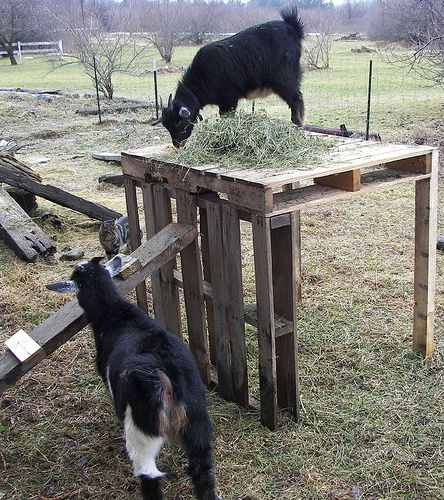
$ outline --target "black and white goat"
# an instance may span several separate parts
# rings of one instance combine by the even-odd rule
[[[127,451],[133,466],[134,475],[140,478],[141,493],[144,499],[162,499],[161,478],[163,474],[156,466],[156,459],[165,441],[178,438],[186,450],[189,461],[189,473],[193,482],[195,497],[202,500],[217,500],[213,473],[211,437],[212,427],[206,408],[206,392],[192,354],[178,337],[167,331],[139,308],[122,297],[111,279],[119,272],[121,265],[120,257],[116,257],[105,266],[100,266],[100,257],[76,266],[70,280],[48,285],[48,289],[60,292],[76,292],[80,306],[85,310],[94,332],[97,368],[111,396],[118,418],[123,421]]]
[[[291,109],[291,121],[301,127],[304,117],[304,103],[300,88],[302,73],[300,62],[304,35],[302,23],[298,16],[296,6],[281,10],[282,21],[273,21],[252,27],[228,38],[210,43],[199,50],[177,87],[174,98],[170,95],[167,106],[162,108],[162,116],[152,124],[162,123],[170,133],[174,145],[178,147],[184,143],[191,134],[195,123],[200,117],[200,110],[209,104],[217,105],[221,115],[236,110],[240,98],[254,99],[259,96],[265,96],[275,93],[285,101]]]

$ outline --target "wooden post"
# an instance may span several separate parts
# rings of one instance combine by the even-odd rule
[[[140,225],[138,211],[136,189],[136,183],[132,178],[125,177],[124,181],[128,220],[130,229],[130,246],[132,251],[141,245],[140,231]],[[136,286],[136,294],[138,306],[147,312],[148,312],[148,305],[146,291],[146,285],[145,281],[143,281]]]
[[[274,306],[275,313],[292,322],[293,326],[292,331],[276,338],[277,399],[280,407],[289,409],[296,420],[299,416],[299,401],[297,345],[297,316],[298,288],[300,284],[299,264],[300,260],[300,211],[291,214],[290,225],[280,227],[272,230],[271,234]]]
[[[434,348],[433,338],[434,332],[435,294],[436,254],[437,224],[438,165],[438,151],[434,151],[427,156],[427,161],[431,163],[431,178],[417,181],[415,193],[415,258],[414,281],[414,296],[415,300],[414,311],[414,323],[413,346],[414,351],[426,357],[432,356]]]
[[[201,242],[201,249],[203,273],[204,280],[211,283],[210,253],[209,246],[208,221],[207,218],[207,209],[203,207],[199,207],[200,232]],[[210,359],[212,365],[217,366],[216,341],[214,319],[214,310],[212,301],[205,297],[205,302],[207,314],[207,323],[209,343]]]
[[[198,240],[196,239],[187,247],[181,253],[181,258],[184,294],[186,307],[188,331],[190,349],[194,356],[198,365],[204,383],[208,385],[211,384],[209,353],[205,321],[203,288],[202,281],[202,272]],[[197,196],[189,194],[179,189],[176,189],[176,202],[178,223],[189,224],[197,228]]]
[[[261,422],[272,430],[276,429],[277,419],[277,392],[276,369],[276,358],[274,312],[273,282],[272,277],[272,260],[270,219],[261,216],[253,215],[252,219],[256,288],[259,356],[260,395],[261,403]]]

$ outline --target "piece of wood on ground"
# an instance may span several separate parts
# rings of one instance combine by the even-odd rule
[[[41,349],[40,345],[27,334],[24,330],[20,329],[18,332],[8,339],[6,340],[5,344],[8,349],[22,362],[28,359]]]
[[[47,256],[53,254],[56,248],[52,241],[35,223],[18,204],[7,192],[4,188],[0,188],[0,237],[16,254],[20,258],[28,262],[33,262],[37,259],[38,255]]]
[[[110,174],[105,174],[99,177],[98,180],[99,183],[105,183],[114,185],[118,187],[123,187],[124,185],[123,174],[118,174],[108,173]]]
[[[82,308],[78,304],[75,298],[33,329],[28,335],[42,347],[33,357],[21,362],[8,350],[0,356],[0,394],[13,385],[21,377],[88,324],[87,319]],[[125,280],[115,278],[115,283],[121,294],[125,295],[155,271],[161,267],[195,239],[198,231],[192,226],[173,223],[162,229],[159,233],[136,249],[130,256],[142,263],[141,268]]]
[[[103,107],[101,110],[102,113],[108,113],[130,111],[134,111],[140,109],[148,109],[153,108],[153,105],[148,103],[128,103],[124,104],[110,107]],[[97,107],[93,108],[79,108],[76,112],[77,114],[86,115],[97,115],[98,111]]]
[[[121,161],[121,154],[119,153],[105,152],[98,152],[96,153],[92,153],[92,157],[95,159],[103,161],[108,161],[120,163]]]
[[[122,214],[99,204],[84,199],[67,192],[60,188],[47,184],[43,184],[40,177],[22,162],[9,155],[0,154],[0,181],[5,183],[25,190],[50,201],[84,214],[94,219],[103,220],[118,219]]]

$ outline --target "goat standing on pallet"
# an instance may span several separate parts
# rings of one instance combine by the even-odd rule
[[[304,105],[300,87],[302,72],[300,62],[303,36],[303,25],[298,15],[296,6],[281,10],[282,21],[273,21],[249,28],[231,37],[208,44],[198,51],[183,78],[179,83],[174,98],[170,95],[167,107],[162,107],[162,116],[152,124],[162,123],[170,133],[174,145],[178,147],[185,143],[192,132],[194,125],[200,117],[200,110],[208,104],[218,105],[221,115],[234,111],[237,107],[240,98],[252,99],[269,95],[275,93],[285,101],[291,109],[291,121],[301,127],[304,117]]]
[[[127,451],[133,465],[134,475],[139,477],[142,495],[145,500],[162,498],[161,478],[164,474],[158,470],[155,461],[165,441],[179,437],[186,450],[189,460],[189,471],[193,484],[196,498],[202,500],[216,500],[215,482],[212,470],[212,451],[211,442],[212,428],[206,407],[205,389],[193,357],[182,341],[176,336],[165,330],[154,320],[136,306],[121,297],[111,278],[120,272],[121,258],[115,257],[105,268],[100,265],[101,258],[94,258],[89,262],[79,264],[74,271],[70,280],[48,285],[48,289],[60,292],[76,292],[79,304],[85,311],[94,331],[97,368],[110,393],[118,417],[124,424]]]

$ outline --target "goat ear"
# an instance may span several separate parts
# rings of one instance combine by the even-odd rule
[[[190,111],[187,107],[183,106],[182,106],[179,111],[179,116],[184,119],[188,119],[190,116]]]
[[[102,259],[103,261],[103,256],[96,256],[98,257],[93,257],[90,261],[91,263],[96,264],[98,265],[101,261]]]
[[[106,266],[105,264],[105,269],[107,270],[111,277],[113,277],[117,275],[121,270],[122,266],[122,259],[118,255],[114,257],[114,258],[107,262]]]
[[[62,281],[51,284],[47,284],[46,287],[47,289],[60,293],[74,293],[78,292],[78,287],[76,283],[72,280],[65,280],[67,281]]]
[[[173,98],[172,94],[169,95],[168,104],[168,110],[172,110],[173,108]]]

